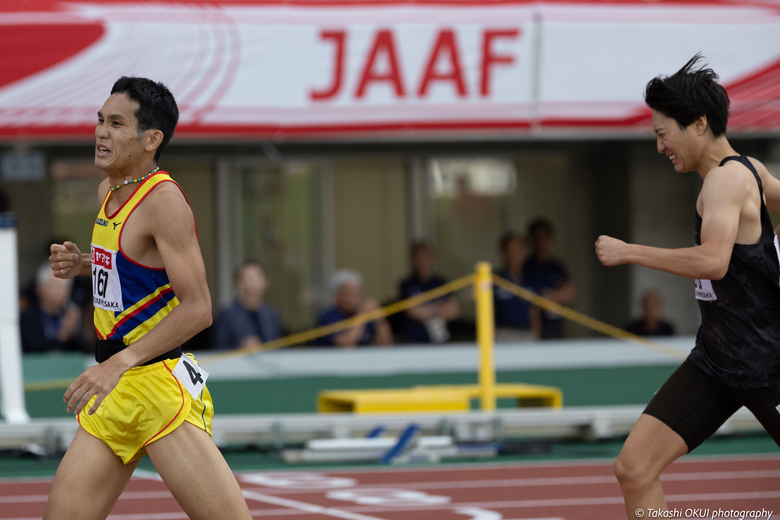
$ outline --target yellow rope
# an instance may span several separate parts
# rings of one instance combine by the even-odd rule
[[[59,389],[63,389],[68,387],[75,379],[63,379],[28,383],[24,384],[24,392],[50,390]]]
[[[259,352],[265,352],[303,343],[338,332],[375,320],[404,311],[410,308],[438,298],[461,289],[473,283],[474,275],[470,274],[447,283],[434,289],[388,305],[384,307],[334,323],[287,336],[283,338],[237,350],[227,352],[210,356],[200,364],[204,365],[211,364],[238,357],[242,357]]]
[[[202,361],[202,365],[213,364],[230,359],[243,357],[262,352],[266,352],[303,343],[407,310],[413,307],[439,298],[473,284],[475,275],[469,274],[434,289],[388,305],[370,312],[355,316],[339,322],[297,333],[276,340],[210,356]],[[625,340],[654,351],[680,359],[688,357],[686,352],[641,337],[595,319],[563,306],[493,274],[493,283],[519,297],[541,308],[559,315],[593,330],[612,337]],[[24,384],[25,391],[36,391],[67,388],[73,380],[69,379],[55,380]]]
[[[547,298],[540,296],[529,290],[510,282],[499,276],[493,275],[494,284],[543,309],[559,315],[593,330],[615,338],[622,339],[633,343],[648,349],[680,359],[685,359],[689,353],[647,339],[598,320],[561,305]]]

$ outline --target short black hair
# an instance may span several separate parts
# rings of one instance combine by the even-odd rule
[[[536,234],[540,231],[546,232],[551,235],[554,235],[554,229],[552,224],[548,218],[542,217],[538,217],[531,222],[528,227],[528,235],[533,241]]]
[[[430,252],[434,251],[432,247],[426,240],[419,239],[411,242],[409,249],[410,256],[414,256],[417,252],[421,250],[425,250]]]
[[[514,231],[507,231],[501,236],[500,243],[500,251],[503,252],[506,248],[512,241],[516,241],[520,243],[524,246],[526,245],[525,238],[520,234]]]
[[[704,57],[698,53],[678,71],[670,76],[653,78],[646,86],[644,97],[648,107],[676,120],[681,129],[687,127],[702,115],[706,116],[707,121],[715,137],[725,134],[729,115],[730,100],[724,87],[715,81],[720,77],[710,68],[696,67],[697,63]]]
[[[138,123],[138,129],[139,136],[146,130],[153,129],[162,131],[163,139],[156,151],[154,158],[157,162],[163,150],[172,137],[179,118],[179,111],[175,100],[169,89],[162,82],[155,82],[146,78],[123,76],[114,83],[110,94],[122,93],[135,102],[139,103],[139,107],[135,113]]]

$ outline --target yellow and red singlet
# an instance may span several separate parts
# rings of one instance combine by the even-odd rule
[[[107,193],[94,225],[91,248],[94,318],[97,335],[100,340],[121,340],[127,346],[145,335],[176,307],[179,302],[174,293],[164,268],[155,268],[142,265],[132,260],[123,253],[121,245],[122,231],[131,214],[152,190],[162,182],[172,182],[177,185],[165,171],[159,171],[141,182],[129,199],[111,216],[105,212],[111,191]]]

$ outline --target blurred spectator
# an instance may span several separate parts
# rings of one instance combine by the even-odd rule
[[[70,351],[86,352],[88,348],[82,334],[82,311],[70,298],[74,280],[56,278],[51,270],[50,263],[46,262],[40,266],[37,272],[35,284],[36,299],[28,304],[27,308],[20,316],[20,330],[23,352]]]
[[[628,324],[626,330],[637,335],[644,336],[670,336],[675,334],[675,330],[673,325],[667,321],[663,320],[664,306],[660,293],[654,289],[649,289],[642,295],[642,318]]]
[[[526,341],[539,338],[541,330],[541,317],[539,309],[523,299],[504,289],[494,286],[494,306],[497,341]],[[523,272],[523,266],[527,258],[525,239],[515,232],[506,232],[499,243],[503,266],[497,275],[519,286],[532,290],[524,281]]]
[[[317,326],[329,325],[379,308],[377,301],[371,298],[364,298],[362,286],[362,275],[356,271],[348,270],[340,270],[333,274],[331,281],[331,286],[335,305],[322,312],[318,320]],[[393,343],[392,332],[386,318],[363,324],[317,339],[314,344],[322,346],[337,346],[347,348],[372,344],[379,345],[389,345]]]
[[[554,230],[550,221],[544,218],[537,218],[530,224],[528,234],[533,246],[532,256],[526,260],[523,269],[523,274],[526,284],[539,294],[561,305],[571,305],[577,298],[576,288],[563,264],[550,257],[554,242]],[[563,321],[560,316],[550,312],[542,311],[541,328],[541,339],[547,339],[564,338]]]
[[[235,302],[221,311],[218,318],[214,338],[214,348],[218,350],[228,350],[247,347],[280,338],[283,334],[281,319],[277,310],[264,302],[263,298],[268,286],[268,281],[263,267],[259,262],[252,260],[247,260],[238,267],[235,273],[234,282],[237,288],[238,296]]]
[[[450,338],[449,322],[456,320],[460,317],[461,311],[459,302],[453,294],[448,294],[437,299],[414,307],[406,311],[403,319],[401,328],[404,339],[407,343],[444,343]],[[448,282],[434,272],[435,256],[430,246],[425,241],[416,241],[411,244],[410,252],[412,268],[412,274],[400,283],[400,298],[405,299],[436,288]]]

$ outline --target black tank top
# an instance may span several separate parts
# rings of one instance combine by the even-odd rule
[[[735,244],[726,276],[720,280],[696,280],[696,294],[702,318],[695,346],[688,358],[706,373],[726,386],[744,389],[760,388],[780,384],[780,283],[780,266],[774,232],[767,209],[764,203],[762,182],[756,170],[745,156],[730,156],[721,161],[720,166],[731,160],[738,161],[750,170],[758,182],[761,205],[761,241],[752,245]],[[701,245],[700,237],[702,220],[696,211],[695,222],[695,245]]]

